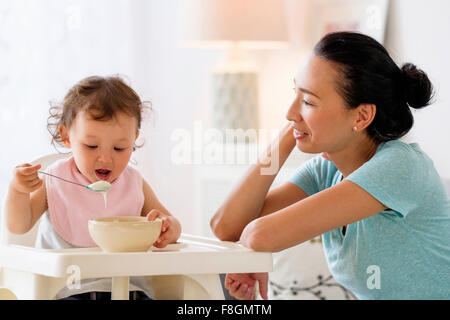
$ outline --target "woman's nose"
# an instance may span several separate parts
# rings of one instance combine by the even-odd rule
[[[300,111],[300,104],[298,103],[298,99],[295,99],[292,103],[288,110],[286,114],[286,119],[289,121],[299,122],[303,119],[302,118]]]

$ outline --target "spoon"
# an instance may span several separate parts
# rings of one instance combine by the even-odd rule
[[[111,185],[109,182],[101,180],[86,186],[72,181],[67,180],[57,176],[42,171],[38,171],[39,173],[48,175],[62,180],[66,182],[78,185],[87,189],[91,191],[98,192],[104,192],[108,191],[111,187]]]

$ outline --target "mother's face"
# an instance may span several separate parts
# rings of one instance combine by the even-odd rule
[[[347,108],[343,99],[336,90],[336,85],[338,82],[337,73],[332,63],[322,58],[312,55],[307,61],[305,65],[301,67],[295,78],[295,98],[287,113],[286,118],[291,121],[294,128],[294,136],[297,142],[297,146],[302,152],[311,153],[319,153],[323,152],[332,153],[338,152],[344,149],[352,139],[353,135],[352,129],[356,113],[354,109]]]

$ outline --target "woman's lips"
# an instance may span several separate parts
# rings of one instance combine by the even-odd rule
[[[103,180],[108,180],[111,174],[111,170],[105,169],[97,169],[96,171],[95,169],[95,174],[98,179]]]
[[[305,132],[300,131],[296,129],[294,129],[293,134],[295,139],[298,140],[303,139],[308,136],[310,135]]]

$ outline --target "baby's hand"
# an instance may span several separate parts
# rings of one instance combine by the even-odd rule
[[[170,243],[174,242],[178,239],[179,235],[177,223],[175,218],[160,211],[156,209],[152,209],[147,215],[147,220],[150,221],[154,220],[159,217],[162,221],[161,233],[158,239],[153,246],[159,248],[163,248]]]
[[[260,294],[263,299],[267,300],[268,273],[236,273],[234,274],[227,274],[225,281],[225,288],[229,290],[230,295],[238,299],[243,300],[254,300],[254,288],[257,280],[259,284],[259,290]]]
[[[41,164],[32,165],[27,163],[19,165],[14,168],[13,177],[10,186],[14,190],[20,193],[29,194],[38,189],[43,184],[43,180],[38,177],[37,171],[41,168]]]

